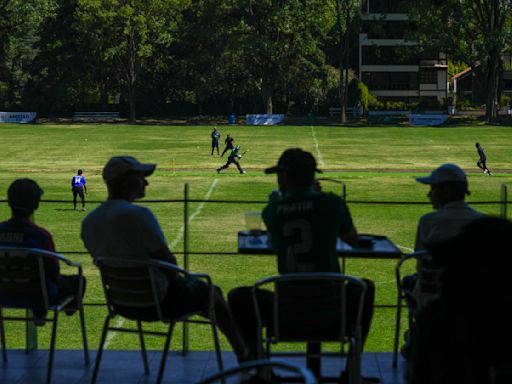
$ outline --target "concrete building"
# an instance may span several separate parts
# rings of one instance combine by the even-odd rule
[[[364,0],[361,8],[363,24],[359,39],[359,77],[368,87],[370,92],[383,101],[403,101],[407,103],[411,103],[426,99],[444,104],[448,95],[447,61],[445,53],[429,53],[417,54],[417,43],[405,40],[406,34],[411,26],[407,9],[412,0]]]

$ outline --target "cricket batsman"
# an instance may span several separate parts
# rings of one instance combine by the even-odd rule
[[[237,145],[231,152],[229,156],[226,164],[219,168],[216,169],[219,174],[221,170],[224,169],[228,168],[231,163],[234,163],[237,167],[239,171],[242,175],[246,173],[242,168],[239,163],[238,159],[241,159],[243,155],[239,155],[240,145]],[[244,154],[247,152],[245,150]]]

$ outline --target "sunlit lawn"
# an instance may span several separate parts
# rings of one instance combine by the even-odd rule
[[[359,232],[386,235],[405,252],[411,251],[418,217],[431,210],[427,196],[428,188],[415,182],[414,178],[445,162],[455,162],[468,171],[471,194],[469,202],[499,202],[502,184],[510,183],[512,167],[509,160],[512,143],[511,128],[495,127],[418,128],[404,127],[361,127],[353,128],[298,126],[257,127],[237,126],[219,126],[223,139],[229,132],[247,153],[241,161],[248,173],[242,176],[233,167],[219,174],[214,170],[227,159],[210,155],[210,126],[40,125],[0,125],[0,199],[5,199],[7,187],[15,178],[28,177],[35,179],[45,190],[44,200],[63,200],[67,202],[43,202],[36,214],[36,222],[53,232],[58,251],[83,264],[88,281],[86,303],[103,303],[103,295],[97,272],[84,248],[79,235],[81,222],[87,212],[72,211],[70,180],[77,169],[82,167],[88,183],[88,211],[106,198],[106,189],[101,177],[102,166],[113,155],[130,154],[143,161],[158,163],[157,171],[149,179],[146,200],[181,200],[184,196],[184,185],[188,183],[191,199],[200,200],[189,205],[190,225],[190,270],[209,273],[225,293],[236,286],[250,285],[260,278],[276,273],[274,256],[204,255],[200,252],[237,252],[236,233],[245,228],[244,213],[262,209],[269,193],[276,185],[274,177],[265,175],[261,170],[275,163],[284,148],[296,146],[312,152],[325,172],[322,176],[345,182],[348,203]],[[347,273],[371,278],[377,284],[377,304],[395,304],[394,260],[350,259],[347,263]],[[183,253],[183,202],[154,203],[140,202],[151,208],[159,220],[173,252]],[[390,351],[392,346],[394,309],[378,309],[365,350]],[[91,346],[96,349],[106,310],[102,306],[86,307],[87,325]],[[80,348],[78,319],[62,318],[59,348]],[[194,327],[191,332],[191,348],[196,349],[212,349],[209,329]],[[486,176],[476,168],[475,141],[480,142],[487,151],[492,177]],[[111,340],[109,348],[137,348],[137,341],[132,335],[118,335]],[[8,347],[21,347],[25,336],[20,326],[8,327]],[[485,213],[500,214],[500,204],[474,205]],[[324,181],[324,190],[342,193],[341,185]],[[48,331],[46,327],[39,330],[41,346],[47,347]],[[6,203],[0,203],[0,216],[3,220],[9,215]],[[421,202],[425,204],[377,204],[380,202]],[[149,347],[161,347],[161,341],[148,339]],[[233,203],[217,203],[210,200],[227,200]],[[236,201],[262,201],[250,204]]]

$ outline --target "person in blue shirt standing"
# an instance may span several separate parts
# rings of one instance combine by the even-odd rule
[[[218,131],[216,127],[215,127],[211,134],[212,142],[212,148],[211,155],[215,154],[214,153],[214,149],[218,150],[217,151],[217,155],[221,154],[220,153],[219,150],[221,133]]]
[[[87,194],[86,179],[84,178],[82,169],[78,169],[77,175],[73,176],[71,185],[72,183],[73,200],[74,210],[76,210],[77,199],[77,195],[80,196],[82,204],[82,211],[86,211],[85,204],[85,194]]]

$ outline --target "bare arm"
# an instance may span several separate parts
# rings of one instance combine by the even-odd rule
[[[175,256],[170,250],[168,247],[163,247],[158,250],[150,254],[151,258],[164,261],[167,262],[177,265],[177,261]]]
[[[172,264],[177,265],[177,261],[175,256],[170,250],[167,246],[161,248],[155,252],[151,253],[150,256],[153,259],[155,259],[171,263]],[[176,272],[172,270],[170,270],[166,271],[166,273],[169,277],[173,278],[176,276]]]
[[[340,237],[342,240],[350,245],[354,246],[358,244],[359,240],[358,234],[356,229],[353,226],[350,231],[343,233],[340,234]]]

